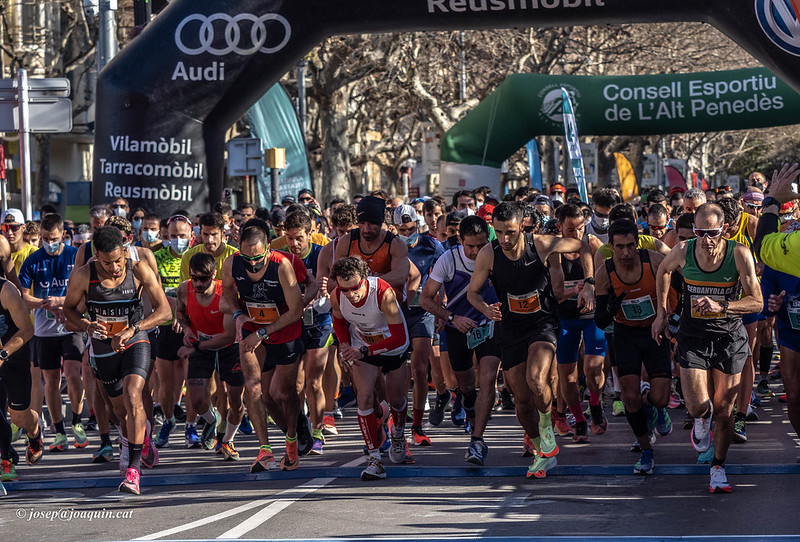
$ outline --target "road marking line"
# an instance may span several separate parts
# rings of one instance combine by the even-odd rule
[[[279,513],[307,495],[321,488],[335,480],[335,478],[317,478],[295,488],[289,489],[278,494],[274,497],[286,496],[286,499],[282,498],[273,502],[242,523],[219,536],[218,539],[230,539],[239,538],[258,527]]]
[[[196,521],[141,537],[133,540],[153,540],[199,527],[224,519],[271,502],[274,498],[262,499],[245,504],[224,512],[219,513]]]

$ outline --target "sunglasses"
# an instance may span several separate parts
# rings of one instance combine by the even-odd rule
[[[265,252],[260,255],[252,256],[247,256],[239,252],[239,256],[244,260],[250,262],[254,262],[259,260],[265,257],[267,253],[267,251],[265,248]]]
[[[698,229],[693,227],[693,231],[698,238],[706,237],[710,238],[714,238],[718,237],[722,234],[723,228],[707,229]]]
[[[648,224],[649,228],[653,230],[659,231],[667,229],[668,226],[666,225],[654,225]]]
[[[339,291],[343,293],[351,292],[359,289],[364,283],[366,279],[361,279],[358,284],[352,287],[347,288],[339,286],[338,287]]]
[[[114,205],[113,208],[116,209],[123,209],[127,207],[127,206],[123,204],[118,204],[120,205]]]
[[[190,274],[190,279],[196,281],[200,282],[204,282],[207,281],[213,277],[213,275],[200,275]]]
[[[746,206],[753,209],[760,209],[762,206],[762,204],[758,203],[746,203]]]
[[[167,221],[167,225],[177,221],[182,221],[187,223],[188,224],[190,223],[189,219],[186,216],[178,214],[179,215],[174,215],[170,217]]]
[[[20,224],[4,224],[0,225],[0,230],[5,233],[10,231],[15,233],[24,225]]]
[[[309,197],[301,197],[300,199],[299,197],[299,202],[304,203],[313,201],[313,198]]]

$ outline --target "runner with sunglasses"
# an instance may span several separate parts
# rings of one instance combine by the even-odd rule
[[[657,316],[652,327],[652,337],[658,342],[670,337],[668,327],[669,310],[667,300],[672,273],[682,269],[684,281],[680,322],[678,330],[676,355],[681,367],[681,382],[687,410],[695,420],[690,440],[697,451],[705,451],[712,445],[711,420],[715,420],[717,426],[713,435],[714,457],[711,464],[709,489],[711,493],[732,491],[725,474],[725,458],[732,439],[733,427],[732,410],[740,382],[742,369],[750,353],[746,332],[742,323],[742,315],[762,310],[762,295],[756,277],[754,261],[749,249],[723,237],[727,229],[723,210],[716,204],[708,203],[700,206],[695,213],[695,238],[678,244],[662,262],[656,276],[658,297]],[[709,373],[714,386],[709,387]]]
[[[9,208],[0,215],[0,230],[10,246],[10,257],[14,264],[15,272],[18,275],[23,263],[28,256],[36,251],[39,248],[26,242],[24,238],[24,230],[25,222],[23,213],[20,209]]]
[[[227,393],[226,426],[221,441],[220,452],[226,460],[239,460],[239,454],[232,443],[244,413],[243,398],[244,380],[239,357],[239,348],[235,341],[236,331],[231,312],[222,296],[222,281],[217,279],[215,260],[208,254],[200,253],[193,256],[190,262],[190,281],[180,284],[177,290],[176,322],[181,326],[184,335],[183,344],[178,351],[179,356],[188,357],[188,371],[187,380],[190,390],[188,394],[196,412],[207,412],[211,410],[211,396],[208,389],[209,381],[217,370],[221,381],[226,384]],[[204,430],[204,437],[213,438],[213,433]]]

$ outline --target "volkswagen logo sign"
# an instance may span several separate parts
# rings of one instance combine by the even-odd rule
[[[800,24],[791,4],[791,0],[755,0],[755,12],[761,28],[773,43],[783,50],[795,56],[800,56]]]
[[[206,54],[222,56],[234,53],[245,57],[257,53],[273,54],[284,48],[291,38],[291,25],[282,15],[272,13],[259,16],[246,13],[231,15],[222,12],[209,15],[193,14],[183,19],[178,25],[175,31],[175,44],[182,53],[192,56]]]

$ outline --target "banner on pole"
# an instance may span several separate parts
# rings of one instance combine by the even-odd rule
[[[543,182],[542,177],[540,157],[537,143],[535,139],[531,139],[526,145],[529,170],[530,186],[534,189],[543,190]]]
[[[574,112],[568,92],[562,86],[562,106],[565,137],[569,154],[571,168],[578,187],[579,193],[581,200],[588,203],[588,198],[581,151],[578,135]]]

